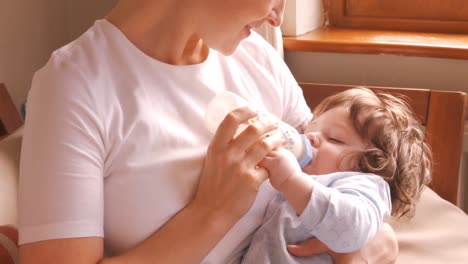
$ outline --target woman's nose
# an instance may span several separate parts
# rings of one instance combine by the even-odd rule
[[[285,6],[285,0],[279,0],[275,7],[274,7],[270,13],[266,18],[269,24],[275,27],[277,27],[281,25],[283,21],[284,10]]]

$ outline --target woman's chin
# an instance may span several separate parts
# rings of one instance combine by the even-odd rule
[[[237,47],[235,48],[229,49],[225,48],[221,49],[218,49],[216,50],[226,56],[230,56],[231,55],[235,52]]]
[[[215,50],[217,50],[224,55],[229,56],[236,52],[237,49],[239,45],[242,40],[239,40],[225,45]]]
[[[231,41],[226,41],[217,47],[211,47],[211,48],[216,50],[224,55],[228,56],[234,54],[241,42],[246,39],[251,35],[251,28],[246,26],[243,29],[236,37],[236,38],[229,40]]]

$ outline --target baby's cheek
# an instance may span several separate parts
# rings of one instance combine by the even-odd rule
[[[349,154],[349,153],[346,155],[342,155],[338,164],[338,171],[359,171],[359,162],[360,156],[356,154]]]

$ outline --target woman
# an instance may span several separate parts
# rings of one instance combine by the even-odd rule
[[[259,225],[267,203],[274,193],[270,185],[262,183],[268,178],[267,171],[257,165],[269,151],[283,143],[278,138],[261,136],[275,128],[275,124],[256,122],[232,140],[238,126],[256,115],[248,107],[234,111],[223,121],[214,138],[203,125],[204,108],[216,92],[230,90],[252,99],[260,107],[272,112],[299,129],[311,116],[296,82],[279,57],[259,36],[251,33],[251,29],[266,22],[276,26],[281,25],[285,0],[121,0],[105,19],[98,21],[80,38],[55,52],[45,67],[35,74],[29,97],[22,155],[20,189],[20,257],[22,263],[220,263],[239,261],[252,233]],[[334,256],[336,261],[380,257],[373,248],[393,249],[395,242],[390,231],[381,233],[383,238],[354,254]],[[292,248],[295,254],[308,254],[317,246]],[[383,256],[394,258],[395,252]]]

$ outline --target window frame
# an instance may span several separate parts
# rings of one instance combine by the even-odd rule
[[[327,15],[328,27],[349,28],[361,29],[390,30],[407,31],[420,32],[449,33],[464,34],[468,34],[468,13],[466,20],[450,20],[421,18],[416,9],[414,12],[414,18],[409,17],[403,18],[391,15],[378,17],[379,16],[354,16],[347,13],[347,0],[323,0],[324,9]],[[437,8],[437,4],[427,5],[432,8]],[[361,3],[365,1],[373,1],[371,0],[360,0]],[[442,3],[442,1],[433,1],[435,2]]]

